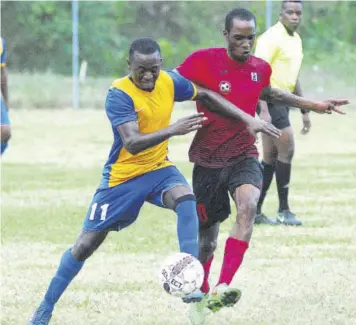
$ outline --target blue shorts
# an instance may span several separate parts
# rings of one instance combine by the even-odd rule
[[[186,185],[190,187],[183,175],[179,172],[177,168],[173,166],[169,166],[161,169],[144,174],[119,185],[110,188],[98,189],[95,194],[91,203],[83,224],[83,231],[91,231],[114,230],[118,231],[132,224],[137,219],[139,212],[145,201],[149,202],[157,206],[166,208],[163,202],[163,195],[172,188],[177,185]]]
[[[10,122],[7,108],[6,107],[5,103],[2,98],[1,101],[1,111],[0,124],[3,125],[10,125]]]
[[[0,121],[0,125],[10,125],[10,122],[7,108],[6,107],[5,103],[1,97],[1,112]],[[8,146],[8,143],[0,143],[0,151],[2,155]]]

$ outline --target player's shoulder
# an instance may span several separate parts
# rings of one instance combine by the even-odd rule
[[[250,65],[256,69],[257,70],[261,72],[269,72],[271,69],[270,64],[264,60],[260,58],[253,55],[250,55],[250,59],[249,61]]]
[[[217,47],[214,47],[210,48],[205,48],[194,51],[190,56],[197,57],[195,58],[200,58],[213,59],[220,55],[223,55],[226,51],[226,49],[225,48]]]
[[[283,25],[279,22],[276,23],[276,24],[270,27],[263,33],[258,37],[258,40],[275,40],[283,36],[285,32],[284,29]]]
[[[114,80],[108,90],[107,98],[107,102],[118,101],[124,101],[131,102],[133,101],[129,91],[128,92],[129,88],[131,82],[127,76],[122,78],[116,79]]]

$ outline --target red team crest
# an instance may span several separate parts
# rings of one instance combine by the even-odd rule
[[[223,94],[227,94],[231,92],[231,84],[227,81],[221,81],[219,84],[219,91]]]

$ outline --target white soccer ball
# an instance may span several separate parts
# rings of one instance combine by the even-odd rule
[[[165,291],[174,296],[181,297],[191,293],[196,290],[200,288],[203,282],[204,276],[204,272],[202,264],[193,256],[189,254],[183,253],[177,253],[168,257],[164,262],[161,268],[160,273],[160,280],[162,284]]]

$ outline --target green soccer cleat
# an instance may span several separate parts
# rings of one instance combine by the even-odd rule
[[[192,325],[203,325],[205,321],[206,317],[209,312],[209,310],[207,307],[207,302],[209,295],[210,294],[205,294],[203,298],[200,302],[190,304],[188,315],[190,321]]]
[[[241,297],[241,291],[238,289],[229,287],[227,284],[223,283],[215,287],[214,289],[207,300],[207,308],[213,312],[218,312],[221,308],[226,307],[231,307],[235,305],[239,300]]]

